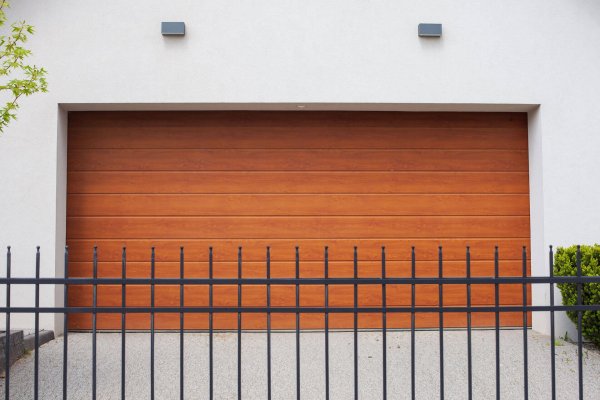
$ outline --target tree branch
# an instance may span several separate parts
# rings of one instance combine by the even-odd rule
[[[5,46],[5,48],[9,48],[16,45],[20,40],[19,38],[20,38],[25,27],[25,23],[24,20],[21,24],[17,34],[15,38],[14,35],[9,35],[10,40]],[[2,59],[8,54],[6,53],[2,54],[0,54],[0,62],[2,62]],[[13,64],[18,58],[18,56],[13,53],[14,58],[13,59]],[[9,69],[7,67],[7,73]]]

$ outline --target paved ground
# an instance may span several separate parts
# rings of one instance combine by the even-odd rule
[[[248,399],[266,399],[266,342],[264,333],[243,333],[243,398]],[[308,332],[301,335],[301,387],[303,399],[324,399],[324,342],[322,333]],[[348,399],[353,397],[353,336],[351,332],[331,333],[331,399]],[[388,337],[388,397],[396,399],[410,398],[410,334],[406,332],[389,332]],[[188,333],[186,337],[185,366],[186,398],[208,398],[208,336],[204,333]],[[291,333],[274,333],[273,338],[273,399],[295,399],[295,335]],[[156,399],[178,399],[178,334],[160,333],[156,335]],[[127,334],[127,399],[149,399],[149,335],[142,333]],[[445,335],[445,383],[447,399],[465,399],[467,386],[466,332],[449,330]],[[523,399],[522,331],[503,331],[501,338],[501,365],[502,397],[506,399]],[[98,399],[118,399],[120,395],[120,337],[117,333],[98,334]],[[360,399],[378,399],[382,397],[381,366],[381,333],[361,332],[359,341],[360,377]],[[91,399],[91,334],[70,334],[69,339],[69,399]],[[492,399],[495,393],[494,331],[473,331],[474,399]],[[417,333],[417,399],[439,398],[438,351],[438,333],[425,331]],[[237,394],[236,382],[237,338],[235,333],[220,333],[215,335],[215,399],[235,399]],[[531,399],[548,399],[550,386],[549,338],[529,332],[529,382]],[[41,399],[62,399],[62,337],[42,346],[40,351]],[[567,343],[556,346],[558,399],[577,399],[577,346]],[[32,399],[33,353],[15,363],[11,370],[11,399]],[[600,399],[600,353],[595,350],[584,350],[585,399]]]

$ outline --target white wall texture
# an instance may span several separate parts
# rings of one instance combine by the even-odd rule
[[[19,117],[0,138],[0,246],[13,245],[13,274],[30,277],[34,272],[34,247],[42,246],[42,276],[60,275],[65,233],[66,109],[133,109],[274,108],[279,103],[304,104],[325,109],[470,110],[530,110],[530,147],[533,265],[534,275],[547,274],[547,246],[600,242],[600,177],[600,96],[600,3],[596,0],[380,0],[376,1],[356,0],[169,0],[44,0],[13,0],[9,20],[25,19],[38,28],[29,43],[36,62],[49,70],[50,93],[23,99]],[[163,38],[160,33],[160,21],[186,21],[187,31],[185,38]],[[419,22],[443,22],[443,39],[421,39],[416,33]],[[32,288],[13,288],[13,305],[33,304]],[[43,289],[43,304],[61,304],[60,290]],[[60,330],[60,319],[42,315],[42,327]],[[541,305],[547,300],[548,290],[534,287],[534,302]],[[535,316],[534,329],[548,332],[548,320],[545,316]],[[30,325],[32,318],[14,316],[13,327]],[[568,325],[563,319],[558,330],[564,332]],[[4,275],[5,261],[1,259],[0,269]]]

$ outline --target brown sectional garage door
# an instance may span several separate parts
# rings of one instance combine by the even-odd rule
[[[330,277],[352,277],[353,246],[358,246],[359,276],[381,276],[380,247],[386,245],[388,277],[410,275],[410,248],[416,246],[418,276],[437,275],[437,247],[444,247],[444,269],[446,276],[465,276],[465,245],[471,245],[473,275],[493,275],[493,246],[500,245],[502,275],[521,274],[521,246],[530,246],[527,131],[526,115],[506,113],[243,112],[78,112],[69,114],[67,242],[70,248],[70,276],[92,276],[92,246],[98,245],[100,277],[119,277],[121,273],[121,248],[127,245],[127,268],[129,277],[148,277],[150,273],[150,248],[156,246],[156,277],[178,277],[179,246],[185,246],[186,277],[208,276],[208,246],[214,247],[215,277],[235,277],[237,273],[237,248],[242,245],[244,277],[264,277],[266,245],[272,248],[272,276],[294,277],[294,246],[300,246],[301,277],[323,277],[323,247],[330,246]],[[98,289],[98,305],[121,306],[120,286],[103,286]],[[330,306],[351,306],[353,301],[351,285],[330,288]],[[208,305],[208,288],[190,285],[185,288],[186,306]],[[410,305],[410,287],[389,285],[387,305]],[[156,288],[156,305],[179,305],[179,289],[175,286]],[[92,289],[88,286],[73,287],[69,290],[69,305],[91,305]],[[128,305],[149,305],[150,288],[134,285],[127,289]],[[359,305],[379,305],[382,299],[379,286],[366,286],[359,289]],[[323,306],[323,287],[301,287],[302,305]],[[215,288],[214,305],[237,305],[237,287]],[[444,289],[445,305],[465,305],[466,287],[452,285]],[[272,287],[273,305],[294,305],[294,287]],[[244,287],[244,305],[265,305],[265,287]],[[501,286],[501,304],[521,304],[522,292],[518,285]],[[437,286],[426,285],[417,289],[418,305],[437,305]],[[474,305],[493,304],[493,286],[479,286],[472,289]],[[160,314],[156,318],[157,328],[178,328],[178,315]],[[99,315],[98,328],[119,329],[120,315]],[[191,329],[207,328],[207,315],[186,315],[186,326]],[[71,329],[90,329],[90,315],[73,315],[70,319]],[[236,315],[220,314],[214,317],[217,328],[235,328]],[[149,315],[128,315],[130,329],[148,328]],[[324,323],[321,315],[302,315],[302,328],[319,328]],[[248,315],[244,317],[244,328],[263,328],[266,316]],[[329,321],[332,327],[352,327],[352,315],[333,315]],[[273,315],[273,327],[293,327],[293,315]],[[388,315],[388,326],[406,327],[409,315]],[[380,315],[360,315],[360,327],[378,326]],[[452,313],[445,318],[447,326],[464,326],[467,317]],[[418,316],[418,326],[435,326],[438,316],[425,314]],[[476,314],[474,325],[493,325],[493,315]],[[519,325],[522,315],[504,314],[503,325]]]

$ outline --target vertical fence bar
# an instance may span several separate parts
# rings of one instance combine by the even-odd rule
[[[271,400],[272,396],[271,377],[272,377],[271,364],[271,313],[270,309],[271,305],[271,296],[270,292],[271,286],[270,282],[271,276],[271,263],[270,246],[267,247],[266,264],[266,270],[267,284],[266,288],[267,312],[267,386],[268,400]]]
[[[523,353],[524,375],[524,399],[527,400],[528,398],[528,347],[527,326],[528,322],[527,309],[527,285],[525,281],[527,274],[527,250],[525,246],[523,246],[522,255],[522,272],[523,282],[522,286],[523,294],[523,347],[524,355]]]
[[[581,400],[583,400],[584,396],[583,379],[582,344],[583,340],[582,335],[582,311],[578,309],[577,316],[578,346],[578,376],[579,398]],[[581,249],[579,244],[577,247],[576,264],[577,262],[577,276],[578,280],[577,285],[577,305],[580,306],[583,304],[582,293],[582,286],[581,279],[582,275],[581,256]]]
[[[67,386],[68,364],[68,312],[65,311],[63,318],[63,367],[62,386],[63,394],[62,396],[63,400],[67,400]],[[64,259],[64,278],[67,279],[68,277],[69,251],[68,246],[65,246]],[[69,306],[68,305],[68,286],[65,280],[63,287],[63,302],[65,307]]]
[[[127,247],[123,246],[122,251],[122,268],[121,274],[122,278],[121,291],[121,303],[123,310],[121,314],[121,399],[125,400],[126,396],[126,310],[126,256],[126,248]]]
[[[184,388],[184,314],[182,310],[184,306],[184,286],[183,282],[184,276],[184,248],[182,245],[180,248],[180,277],[181,281],[179,286],[180,292],[180,334],[179,358],[180,366],[180,380],[179,384],[180,388],[180,400],[183,400],[185,391]]]
[[[356,281],[354,283],[354,301],[353,305],[354,309],[354,396],[355,400],[359,399],[358,398],[358,315],[357,311],[358,305],[358,286]],[[358,277],[358,261],[357,246],[354,246],[353,266],[354,268],[354,277],[355,281]]]
[[[441,282],[438,286],[439,308],[439,368],[440,390],[440,399],[443,400],[445,395],[444,390],[444,331],[443,327],[444,323],[443,306],[443,286]],[[438,251],[438,256],[439,278],[443,278],[443,261],[442,246],[439,246]]]
[[[155,392],[154,388],[155,378],[154,368],[155,360],[155,315],[154,311],[155,301],[155,286],[154,282],[155,276],[155,247],[153,246],[151,250],[151,272],[150,291],[151,297],[150,332],[150,348],[151,352],[150,359],[150,399],[154,400],[155,396]]]
[[[467,347],[468,369],[468,399],[471,400],[472,398],[472,329],[471,298],[471,285],[469,280],[466,287],[467,292]],[[470,280],[471,276],[471,259],[470,248],[471,247],[467,246],[466,253],[466,277]]]
[[[500,378],[500,323],[499,300],[499,286],[498,282],[499,274],[499,251],[498,246],[495,246],[494,255],[494,276],[496,280],[495,287],[495,305],[496,309],[495,314],[495,360],[496,382],[496,399],[499,400],[501,395],[500,391],[501,387]]]
[[[550,294],[550,304],[551,308],[550,313],[550,329],[551,335],[550,339],[551,355],[551,396],[552,400],[556,400],[556,376],[555,353],[555,322],[554,299],[554,285],[553,278],[554,280],[553,259],[553,248],[554,247],[550,246],[549,254],[549,258]]]
[[[97,246],[94,246],[93,253],[93,295],[92,304],[93,308],[92,319],[92,387],[92,399],[96,400],[97,394],[96,395],[97,377],[97,334],[97,281],[98,259]]]
[[[296,279],[295,292],[296,316],[296,322],[295,326],[296,330],[296,386],[297,400],[300,400],[301,394],[301,388],[300,349],[300,319],[299,308],[300,304],[299,299],[300,292],[299,285],[299,280],[300,276],[299,271],[299,248],[297,245],[295,248],[295,275]]]
[[[386,307],[387,309],[386,292],[386,285],[385,281],[386,277],[386,261],[385,246],[382,246],[382,253],[381,257],[382,267],[382,283],[381,287],[382,293],[382,375],[382,385],[383,399],[386,400],[387,398],[387,316]]]
[[[212,400],[214,396],[213,373],[213,320],[214,314],[212,310],[213,306],[213,248],[209,246],[209,310],[210,308],[209,315],[209,399]]]
[[[242,314],[240,310],[242,306],[242,288],[241,281],[238,281],[238,325],[237,340],[238,344],[237,365],[237,378],[238,400],[241,400],[242,396],[242,342],[241,338],[242,320]],[[238,279],[241,280],[242,278],[242,249],[241,245],[238,249]]]
[[[329,277],[329,261],[328,246],[325,246],[324,253],[324,265],[325,291],[324,295],[325,307],[325,396],[326,400],[329,400],[330,387],[329,372],[329,310],[328,312],[329,304],[329,285],[327,281]]]
[[[5,361],[5,399],[8,400],[10,399],[10,340],[11,316],[10,314],[11,300],[11,286],[10,282],[7,282],[6,287],[6,304],[7,308],[6,317]],[[7,248],[7,279],[11,279],[11,248],[9,245]]]
[[[34,377],[34,399],[37,400],[39,397],[39,303],[40,287],[39,283],[40,275],[40,246],[37,246],[36,250],[35,271],[36,280],[35,287],[35,308],[36,310],[34,316]]]
[[[415,311],[416,289],[415,285],[416,269],[416,262],[415,247],[412,245],[411,252],[411,319],[411,399],[415,400],[416,394],[416,380],[415,376],[416,372],[415,367],[415,341],[416,315]]]

